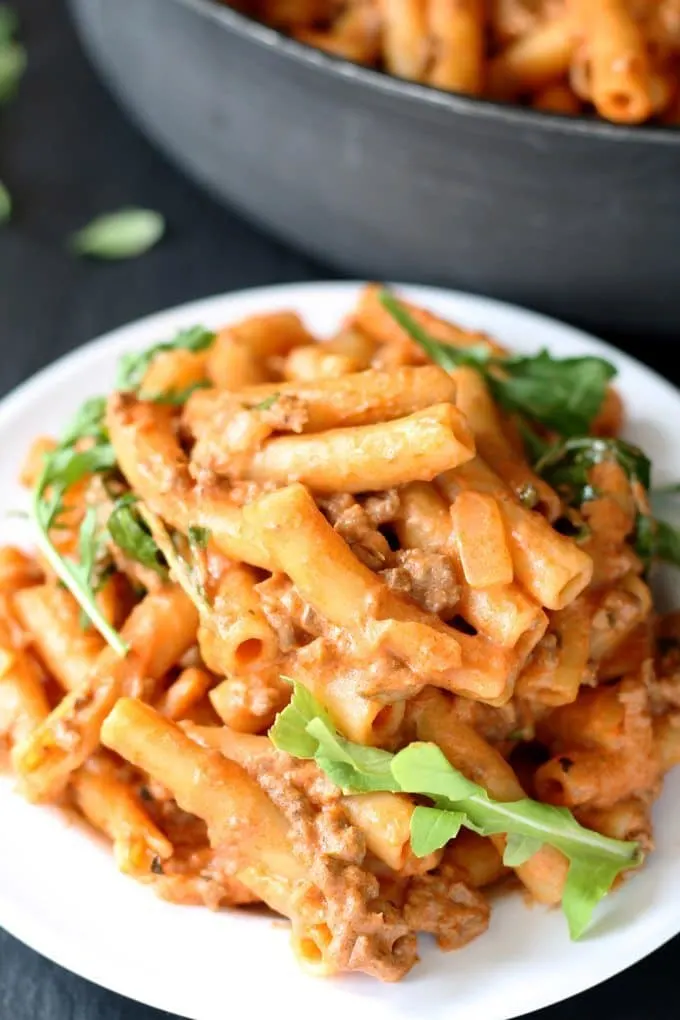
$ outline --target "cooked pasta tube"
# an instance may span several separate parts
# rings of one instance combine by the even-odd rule
[[[485,7],[483,0],[429,0],[427,9],[429,29],[434,50],[434,55],[428,77],[428,83],[438,88],[474,95],[481,94],[484,85]]]
[[[423,79],[429,54],[425,0],[380,0],[379,8],[382,16],[383,42],[383,56],[387,70],[394,75],[404,78],[419,81]]]
[[[206,383],[208,351],[196,352],[181,348],[176,350],[160,352],[154,357],[145,373],[140,389],[146,399],[150,399],[184,392],[199,383]]]
[[[181,808],[203,819],[207,824],[211,844],[224,850],[232,858],[234,874],[248,887],[259,869],[263,869],[257,893],[266,892],[265,902],[279,913],[288,914],[296,884],[305,878],[305,871],[291,850],[286,819],[270,799],[240,765],[197,744],[178,727],[141,702],[121,697],[102,726],[102,740],[106,746],[168,788]]]
[[[219,486],[198,489],[189,475],[187,459],[176,438],[167,409],[157,404],[138,401],[132,395],[120,393],[112,396],[108,404],[107,423],[120,468],[130,484],[145,503],[171,526],[185,533],[192,524],[208,528],[216,546],[229,558],[267,568],[270,562],[262,547],[246,530],[241,510]]]
[[[515,648],[526,657],[540,640],[548,624],[547,618],[538,605],[515,583],[483,589],[475,589],[462,582],[459,610],[463,618],[481,634],[492,642],[506,648]],[[451,520],[446,502],[434,486],[427,483],[413,483],[400,490],[400,510],[395,526],[401,544],[407,548],[418,548],[435,552],[445,551],[454,561],[461,581],[462,569],[455,544],[451,540]]]
[[[291,578],[302,597],[332,624],[348,629],[351,634],[362,634],[368,646],[378,641],[417,672],[424,668],[434,674],[445,672],[460,664],[460,645],[454,632],[433,615],[426,613],[390,592],[377,576],[360,562],[319,511],[304,485],[292,485],[260,498],[243,510],[247,520],[280,568]]]
[[[42,684],[42,672],[28,650],[14,647],[9,634],[0,620],[0,741],[8,740],[11,746],[20,743],[28,737],[43,721],[49,715],[50,706]]]
[[[388,372],[369,369],[333,379],[321,379],[303,383],[272,383],[244,388],[233,394],[210,390],[196,391],[188,400],[183,412],[183,424],[196,436],[202,436],[206,430],[222,426],[223,417],[233,415],[235,406],[253,408],[277,397],[289,397],[298,400],[303,411],[298,427],[301,432],[319,432],[340,427],[369,425],[407,416],[436,404],[455,401],[456,383],[440,367],[427,365],[415,367],[407,366]]]
[[[513,566],[506,537],[504,523],[496,500],[489,494],[470,491],[462,491],[451,506],[452,540],[458,549],[458,556],[466,582],[473,588],[483,588],[495,585],[509,585],[513,579]]]
[[[254,315],[219,332],[208,354],[207,367],[209,377],[217,387],[230,390],[246,385],[265,381],[271,377],[268,364],[270,359],[283,357],[295,347],[312,343],[313,339],[296,313],[284,311],[261,315]]]
[[[474,442],[463,417],[451,403],[431,406],[406,417],[378,424],[335,429],[312,435],[274,437],[266,441],[252,456],[235,459],[221,466],[225,473],[263,483],[289,484],[299,480],[319,493],[356,492],[388,488],[415,480],[430,480],[442,472],[470,460],[474,455]],[[215,469],[215,464],[203,465]]]
[[[423,691],[410,706],[418,739],[436,743],[454,767],[472,781],[482,785],[496,800],[509,801],[521,799],[525,794],[512,768],[499,753],[470,727],[460,721],[450,709],[446,695],[433,691]],[[555,904],[560,902],[568,869],[567,859],[552,847],[544,846],[524,864],[515,869],[518,876],[535,899],[542,903]],[[502,855],[505,844],[505,835],[489,837]]]
[[[516,690],[517,697],[553,707],[570,704],[577,698],[582,683],[586,682],[592,675],[590,664],[590,634],[592,614],[587,598],[581,596],[564,609],[557,612],[552,616],[549,630],[543,642],[538,645],[531,660],[518,678]]]
[[[20,549],[16,547],[6,545],[0,548],[0,592],[13,593],[19,590],[38,583],[42,580],[42,573],[35,561]]]
[[[156,707],[161,714],[172,720],[177,720],[185,717],[190,710],[203,698],[215,681],[215,677],[205,670],[197,667],[192,666],[185,668],[159,698]]]
[[[65,690],[73,690],[80,685],[95,666],[106,642],[94,628],[83,629],[81,618],[81,610],[74,598],[65,588],[56,583],[48,583],[23,589],[15,594],[14,601],[15,610],[22,625],[31,638],[38,655],[51,674]]]
[[[276,662],[280,656],[278,637],[265,615],[256,587],[259,579],[255,571],[245,564],[224,562],[214,590],[211,594],[211,612],[202,616],[198,637],[202,657],[206,665],[215,673],[224,675],[246,668],[262,668]]]
[[[346,355],[351,357],[356,366],[355,373],[370,368],[377,345],[375,339],[356,327],[342,327],[330,340],[324,341],[324,345],[327,350]],[[439,402],[433,399],[432,403]]]
[[[74,774],[71,790],[75,804],[89,823],[112,841],[115,860],[121,872],[137,877],[149,877],[155,859],[166,860],[173,854],[173,845],[151,820],[129,784],[116,777],[113,770],[101,765],[95,764],[81,768]]]
[[[351,740],[370,746],[386,746],[393,740],[403,722],[406,704],[404,700],[388,701],[368,697],[361,691],[366,682],[366,670],[361,665],[353,666],[329,651],[324,641],[320,639],[299,650],[291,663],[291,674],[302,681],[336,721],[342,732]],[[396,665],[389,670],[389,683],[399,685]],[[407,678],[406,685],[412,682]]]
[[[626,640],[640,623],[648,617],[652,607],[652,600],[650,588],[634,572],[629,572],[616,586],[603,592],[600,598],[595,597],[591,600],[592,610],[592,623],[590,629],[590,641],[589,654],[592,662],[597,663],[611,656]]]
[[[653,850],[651,813],[649,804],[639,798],[627,798],[609,808],[579,808],[575,813],[580,824],[615,839],[638,842],[646,850]]]
[[[474,460],[437,478],[437,482],[453,503],[459,491],[481,491],[495,496],[506,526],[515,575],[520,584],[542,605],[550,609],[561,609],[575,599],[588,584],[592,576],[592,559],[572,541],[552,529],[546,520],[537,513],[525,508],[515,501],[503,483],[480,458]]]
[[[463,872],[466,878],[474,888],[481,888],[491,885],[506,875],[510,874],[510,870],[503,865],[501,855],[491,839],[481,836],[470,830],[462,829],[459,833],[446,847],[444,857],[445,862],[450,862]]]
[[[526,500],[550,520],[554,520],[561,511],[561,502],[556,492],[532,470],[522,452],[517,452],[507,435],[507,429],[484,380],[478,371],[469,367],[462,367],[451,373],[456,386],[455,404],[465,416],[475,439],[476,448],[480,456],[489,466],[509,487],[518,499]]]
[[[290,699],[291,688],[289,683],[281,679],[281,674],[286,672],[286,662],[282,660],[266,668],[257,671],[247,670],[241,675],[229,675],[210,691],[209,700],[218,715],[226,725],[241,733],[250,734],[260,733],[272,724],[277,713],[282,710]]]
[[[410,798],[398,794],[379,792],[343,797],[342,805],[352,823],[364,833],[368,849],[380,860],[393,870],[403,875],[421,874],[435,867],[442,853],[431,854],[418,859],[412,851],[410,841],[410,827],[414,806]]]
[[[349,355],[326,350],[323,344],[309,344],[311,345],[296,348],[288,354],[283,363],[283,375],[286,380],[306,382],[325,379],[336,379],[349,374],[356,370],[354,362]]]
[[[654,107],[649,58],[643,34],[630,13],[624,0],[569,0],[587,53],[591,98],[599,113],[610,120],[625,123],[640,123],[649,117]]]
[[[577,116],[582,111],[582,104],[579,98],[571,88],[565,82],[558,82],[547,86],[536,94],[532,103],[533,108],[541,111],[571,116]]]
[[[567,73],[577,41],[575,27],[571,17],[565,16],[544,21],[512,43],[490,62],[488,69],[487,85],[491,98],[508,100],[514,99],[523,94],[541,89],[560,78]]]
[[[81,685],[68,693],[44,721],[21,743],[15,746],[12,757],[21,792],[31,801],[54,800],[63,792],[72,775],[99,745],[101,724],[122,693],[141,693],[153,697],[155,682],[166,673],[195,642],[198,622],[196,610],[179,586],[169,585],[146,596],[132,611],[122,630],[122,637],[131,650],[123,659],[107,646],[101,653],[95,667]]]
[[[388,793],[374,793],[342,797],[342,804],[351,822],[365,834],[368,848],[377,857],[391,868],[403,874],[421,873],[434,867],[440,855],[429,855],[424,858],[415,858],[410,847],[410,822],[413,811],[413,803],[409,797]],[[264,764],[267,758],[276,753],[267,737],[238,733],[226,727],[199,727],[186,723],[182,728],[193,739],[205,746],[214,748],[227,757],[246,768],[259,761]]]

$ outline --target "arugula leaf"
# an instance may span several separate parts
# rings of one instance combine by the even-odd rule
[[[495,400],[507,410],[534,420],[564,436],[576,436],[586,432],[602,406],[608,383],[616,373],[615,367],[603,359],[591,356],[555,359],[545,349],[536,355],[499,357],[482,347],[456,348],[436,340],[412,316],[406,307],[384,289],[379,297],[383,306],[414,342],[418,344],[433,361],[449,372],[463,365],[475,368],[484,378]]]
[[[4,3],[0,5],[0,47],[11,41],[17,33],[19,25],[19,20],[17,15],[13,8]]]
[[[63,433],[60,446],[71,446],[81,438],[93,437],[101,442],[109,440],[105,425],[106,397],[94,397],[85,401],[80,408]]]
[[[540,850],[543,844],[540,840],[516,833],[510,833],[507,838],[506,846],[503,856],[503,862],[505,866],[515,868],[520,866],[525,863]]]
[[[215,338],[215,333],[200,326],[196,326],[178,332],[173,340],[156,344],[142,352],[133,352],[123,355],[119,362],[115,385],[117,390],[128,392],[138,390],[142,383],[147,370],[156,356],[160,353],[182,349],[197,353],[204,350],[211,346]]]
[[[143,522],[135,505],[138,501],[138,497],[132,493],[127,493],[115,501],[107,522],[107,529],[113,541],[129,558],[154,571],[162,577],[167,576],[167,568],[162,560],[159,548]]]
[[[269,732],[270,739],[276,748],[296,757],[306,759],[314,758],[319,742],[311,735],[307,733],[306,726],[316,718],[320,719],[327,727],[332,728],[333,724],[324,708],[313,696],[305,686],[285,676],[281,678],[293,684],[293,695],[287,707],[278,714]]]
[[[194,604],[202,618],[210,618],[210,606],[202,585],[195,575],[194,565],[186,560],[178,550],[162,518],[153,512],[147,505],[139,501],[139,513],[150,529],[152,538],[168,564],[171,575],[182,588]]]
[[[86,226],[72,235],[69,241],[69,247],[75,254],[110,260],[125,259],[140,256],[159,242],[165,230],[165,219],[156,211],[131,207],[97,217]]]
[[[110,471],[117,464],[113,448],[106,442],[78,452],[73,446],[59,446],[46,457],[44,467],[33,494],[31,508],[37,546],[59,579],[75,598],[85,616],[97,629],[113,649],[122,657],[128,652],[128,645],[108,622],[96,602],[96,596],[103,579],[94,580],[101,547],[96,531],[96,511],[94,507],[88,508],[81,525],[79,540],[79,563],[69,559],[59,553],[50,538],[50,529],[58,525],[58,519],[63,510],[63,501],[66,490],[90,473]]]
[[[303,686],[293,681],[294,693],[290,703],[277,717],[269,733],[270,739],[277,748],[297,757],[313,758],[334,783],[343,789],[355,792],[384,791],[397,791],[398,787],[390,769],[393,756],[389,752],[353,743],[340,736],[327,713],[316,699]]]
[[[268,734],[274,746],[295,756],[314,759],[331,780],[346,792],[363,793],[373,789],[417,794],[433,800],[433,807],[416,806],[411,817],[411,843],[415,854],[423,857],[447,843],[464,826],[483,835],[507,834],[505,863],[514,868],[525,862],[545,844],[560,850],[570,861],[569,877],[563,895],[563,907],[572,937],[577,938],[587,926],[593,910],[621,872],[640,864],[643,856],[637,843],[615,840],[582,827],[566,808],[559,808],[526,798],[512,802],[495,802],[483,788],[467,779],[448,762],[438,745],[416,742],[394,755],[385,751],[356,744],[341,737],[325,710],[302,685],[293,681],[294,691],[290,705],[280,713]]]
[[[26,52],[22,44],[9,39],[0,42],[0,105],[10,101],[15,95],[25,70],[27,61]]]
[[[12,209],[12,201],[9,192],[2,182],[0,180],[0,225],[10,220]]]
[[[417,857],[425,857],[439,849],[456,836],[464,822],[465,816],[463,812],[452,811],[418,805],[414,809],[411,817],[410,830],[410,838],[413,851]]]
[[[503,377],[489,375],[487,380],[493,396],[506,410],[523,414],[564,436],[576,436],[586,432],[602,407],[608,382],[617,374],[615,367],[603,359],[592,356],[558,359],[554,358],[544,349],[535,356],[513,357],[505,359],[494,359],[494,364],[502,367]]]
[[[556,443],[547,449],[535,464],[533,469],[541,476],[572,505],[579,506],[584,502],[598,497],[597,493],[589,483],[588,474],[593,466],[609,461],[618,463],[632,482],[638,482],[647,490],[650,486],[651,462],[644,452],[636,446],[619,439],[580,436]]]
[[[570,861],[569,878],[565,886],[562,903],[572,938],[578,938],[589,922],[593,909],[610,888],[614,880],[622,871],[640,865],[643,856],[638,844],[611,839],[581,826],[567,809],[540,803],[527,798],[511,802],[499,802],[492,799],[482,787],[465,780],[469,792],[461,797],[460,774],[434,745],[414,743],[398,753],[393,760],[392,770],[403,791],[438,798],[439,805],[445,797],[450,811],[465,813],[464,825],[485,836],[501,833],[514,837],[507,851],[508,858],[517,865],[529,859],[542,845],[547,844],[561,851]]]

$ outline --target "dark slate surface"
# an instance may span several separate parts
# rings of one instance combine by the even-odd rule
[[[125,121],[87,66],[61,7],[52,0],[22,0],[18,4],[29,54],[29,70],[18,101],[0,116],[0,178],[10,187],[17,207],[13,224],[0,232],[0,392],[4,392],[59,355],[106,330],[166,306],[218,292],[253,285],[330,277],[329,271],[267,239],[205,197],[165,163]],[[71,975],[29,951],[0,929],[0,1020],[159,1020],[164,1014],[130,1002]],[[602,987],[540,1014],[541,1020],[599,1020],[604,1014],[619,1020],[665,1020],[672,1014],[680,940],[676,940],[645,961]],[[163,210],[170,224],[166,242],[143,259],[117,265],[103,265],[74,261],[64,250],[64,237],[98,212],[131,203]],[[671,371],[669,345],[649,344],[642,336],[630,352],[679,380],[680,370]]]

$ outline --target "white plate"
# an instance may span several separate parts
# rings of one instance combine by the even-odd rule
[[[162,903],[148,890],[116,872],[108,849],[51,809],[31,807],[14,794],[8,781],[0,783],[0,924],[32,948],[83,977],[133,999],[196,1020],[220,1020],[247,1006],[249,1016],[322,1017],[326,1020],[392,1020],[427,1016],[429,1020],[503,1020],[546,1006],[601,982],[644,957],[680,931],[680,773],[669,779],[655,811],[657,848],[644,871],[605,903],[591,932],[580,943],[570,944],[561,912],[525,908],[521,896],[505,896],[494,906],[490,931],[460,952],[445,955],[422,938],[422,961],[405,981],[393,987],[359,976],[324,981],[304,976],[290,954],[286,930],[266,919],[235,912],[217,913]],[[252,313],[288,307],[298,309],[315,332],[330,333],[354,301],[357,285],[332,283],[273,287],[201,301],[151,317],[117,331],[69,355],[23,385],[0,405],[3,460],[0,476],[0,516],[3,541],[25,540],[20,522],[4,519],[4,512],[25,502],[15,480],[25,449],[35,434],[58,431],[83,399],[111,388],[116,361],[122,352],[146,347],[191,324],[219,325]],[[628,437],[642,444],[653,459],[660,479],[680,477],[680,448],[677,442],[680,396],[668,383],[623,354],[571,328],[535,314],[486,299],[424,288],[405,288],[409,296],[444,315],[492,333],[513,348],[530,352],[546,345],[556,355],[601,354],[617,364],[629,414]]]

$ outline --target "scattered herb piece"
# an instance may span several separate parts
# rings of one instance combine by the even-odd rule
[[[484,789],[453,768],[436,744],[415,742],[396,754],[350,742],[339,734],[326,711],[303,686],[293,681],[294,693],[290,705],[279,714],[268,735],[277,748],[297,757],[314,759],[329,778],[346,792],[359,793],[381,790],[418,794],[433,801],[433,807],[415,807],[411,823],[411,843],[415,853],[423,856],[444,845],[462,825],[483,835],[508,834],[504,863],[517,868],[546,844],[560,850],[571,862],[562,902],[572,938],[578,938],[589,924],[593,910],[621,872],[640,864],[643,856],[637,843],[615,840],[580,826],[568,809],[555,807],[526,798],[508,803],[493,800]]]
[[[78,450],[74,444],[84,436],[92,437],[94,427],[91,401],[82,407],[59,445],[45,457],[44,466],[32,496],[31,513],[35,527],[37,546],[59,579],[75,598],[84,614],[116,652],[123,657],[129,648],[121,637],[107,621],[96,602],[96,596],[101,584],[101,576],[97,575],[102,548],[101,536],[97,532],[96,511],[92,508],[88,509],[81,525],[79,540],[79,563],[61,555],[50,538],[50,531],[59,525],[59,519],[65,510],[64,498],[68,489],[88,475],[109,473],[116,465],[115,453],[103,431],[96,435],[93,446]],[[76,422],[84,431],[78,433]]]
[[[388,291],[383,290],[380,297],[382,304],[395,320],[432,360],[448,371],[464,365],[475,368],[483,377],[496,401],[507,411],[517,413],[565,436],[577,436],[586,432],[602,406],[608,383],[616,373],[615,367],[603,359],[591,356],[556,359],[544,350],[535,355],[501,357],[494,355],[486,348],[478,346],[459,348],[437,341],[413,318],[407,308]]]
[[[26,66],[26,53],[24,47],[15,38],[18,28],[18,17],[12,8],[4,4],[0,4],[0,105],[12,99],[16,92]]]
[[[10,220],[12,209],[12,204],[11,197],[7,189],[0,180],[0,225]]]
[[[164,873],[163,865],[160,856],[154,856],[152,860],[150,869],[153,874],[158,875],[163,875]]]
[[[115,501],[107,522],[107,529],[113,541],[129,558],[154,571],[162,577],[167,576],[167,569],[157,545],[140,515],[137,507],[138,497],[132,493],[127,493]]]
[[[75,254],[110,260],[126,259],[140,256],[156,245],[163,235],[165,228],[164,219],[159,213],[151,210],[131,207],[97,217],[86,226],[72,235],[68,245]]]

